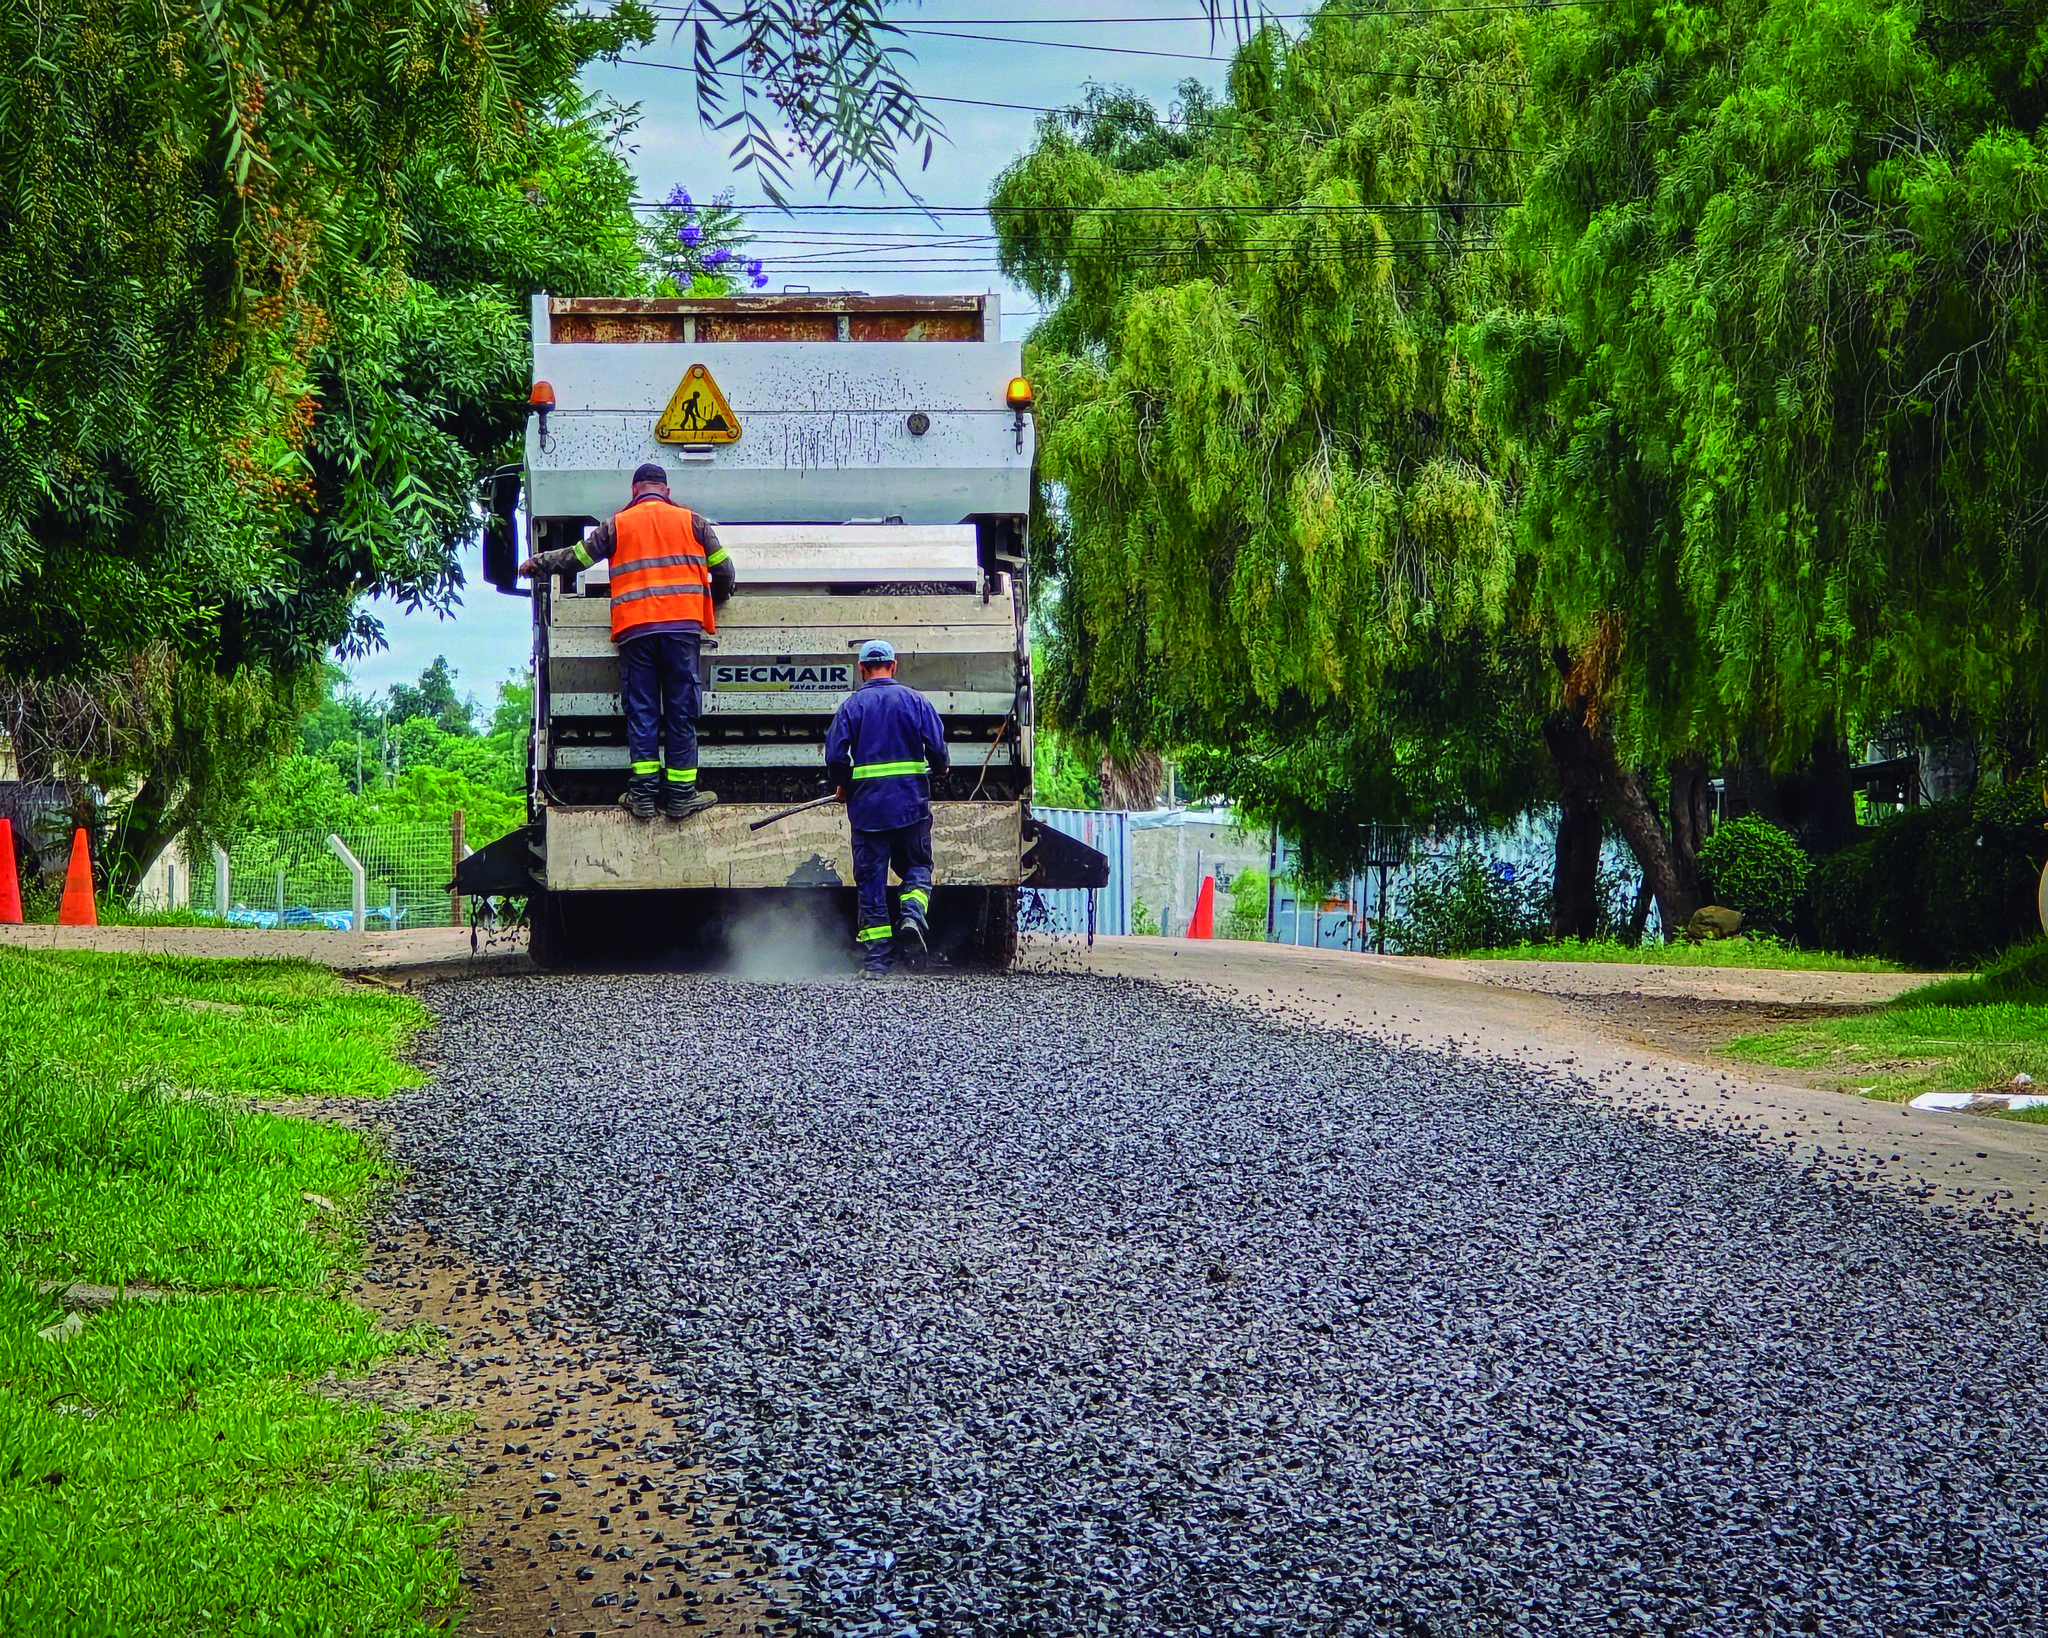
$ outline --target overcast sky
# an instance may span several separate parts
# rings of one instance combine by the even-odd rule
[[[906,182],[924,201],[937,206],[982,206],[999,171],[1031,145],[1038,109],[1076,102],[1088,83],[1129,86],[1165,108],[1180,81],[1191,76],[1220,87],[1229,48],[1230,36],[1212,40],[1199,0],[1102,0],[1085,8],[1052,0],[930,0],[891,7],[917,56],[913,81],[948,130],[927,171],[910,170]],[[868,193],[840,194],[839,202],[901,206],[901,216],[748,213],[774,292],[789,286],[864,290],[875,294],[1001,291],[1007,337],[1022,338],[1032,322],[1029,298],[1001,283],[987,240],[941,247],[930,240],[988,234],[987,217],[948,218],[942,235],[898,195]],[[596,92],[640,108],[631,157],[644,198],[660,198],[681,183],[700,201],[731,187],[742,205],[762,203],[758,184],[732,175],[725,155],[730,139],[699,129],[693,76],[651,65],[690,63],[690,38],[665,36],[634,61],[592,70],[585,80]],[[451,620],[381,608],[390,647],[351,667],[356,688],[372,692],[414,677],[438,655],[447,656],[463,689],[488,704],[501,677],[525,667],[529,638],[528,604],[496,593],[482,578],[475,545],[465,553],[465,604]],[[823,205],[829,196],[806,178],[791,194],[793,205]],[[652,0],[657,13],[680,14],[679,0]]]

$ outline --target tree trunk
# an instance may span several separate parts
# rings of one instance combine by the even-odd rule
[[[1610,736],[1603,731],[1593,737],[1600,760],[1603,786],[1611,815],[1641,869],[1653,895],[1667,937],[1681,931],[1699,906],[1697,885],[1689,856],[1682,861],[1658,818],[1648,780],[1641,771],[1622,770]]]
[[[133,894],[145,873],[176,836],[173,796],[158,779],[146,778],[126,810],[118,827],[113,831],[105,857],[106,889],[110,895],[125,897]]]
[[[1728,817],[1756,816],[1790,832],[1797,827],[1788,812],[1788,781],[1780,781],[1752,740],[1745,736],[1724,770]]]
[[[1674,865],[1681,885],[1691,892],[1696,906],[1701,892],[1698,853],[1711,828],[1712,792],[1705,756],[1695,752],[1671,759],[1668,768],[1670,795],[1670,832]]]
[[[1639,947],[1644,938],[1652,895],[1647,875],[1639,883],[1631,913],[1625,942],[1632,947]]]
[[[1598,869],[1602,836],[1601,774],[1584,712],[1567,708],[1550,714],[1542,727],[1558,776],[1560,799],[1552,888],[1553,910],[1550,932],[1553,939],[1592,939],[1598,932]]]
[[[1768,814],[1796,837],[1811,855],[1823,858],[1857,841],[1855,794],[1850,778],[1851,759],[1848,746],[1828,722],[1817,733],[1807,762],[1778,783],[1782,815]]]
[[[1810,853],[1823,858],[1853,844],[1858,838],[1855,791],[1851,781],[1852,760],[1847,742],[1829,725],[1816,737],[1808,792],[1807,823],[1802,834]]]
[[[1683,929],[1699,905],[1695,852],[1706,831],[1708,790],[1703,757],[1690,756],[1673,761],[1673,833],[1668,836],[1656,812],[1651,785],[1644,772],[1621,768],[1610,721],[1601,708],[1617,643],[1611,627],[1582,655],[1576,657],[1561,647],[1552,651],[1552,660],[1562,680],[1562,709],[1585,725],[1609,814],[1634,856],[1655,899],[1667,937]]]
[[[1148,810],[1157,805],[1165,779],[1165,761],[1159,753],[1142,750],[1121,761],[1105,752],[1097,765],[1101,802],[1104,809]]]

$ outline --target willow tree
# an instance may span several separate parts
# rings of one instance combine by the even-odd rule
[[[1041,405],[1040,461],[1052,526],[1038,533],[1053,665],[1046,705],[1053,720],[1107,744],[1193,748],[1204,775],[1250,811],[1278,817],[1333,865],[1356,844],[1356,821],[1527,804],[1536,715],[1512,515],[1518,457],[1480,413],[1476,378],[1452,339],[1469,317],[1516,298],[1500,248],[1499,218],[1521,195],[1529,20],[1522,12],[1449,7],[1438,13],[1320,13],[1296,41],[1270,29],[1239,50],[1222,102],[1189,107],[1176,130],[1127,119],[1105,137],[1100,107],[1043,123],[1034,149],[1000,178],[991,205],[1007,271],[1051,308],[1028,350]]]
[[[0,20],[0,370],[0,709],[28,769],[130,791],[123,869],[131,872],[183,823],[222,817],[255,766],[286,743],[318,662],[333,645],[377,640],[358,605],[367,593],[445,607],[455,600],[479,467],[503,448],[522,417],[526,294],[542,284],[601,285],[634,273],[639,252],[616,115],[590,107],[575,84],[584,63],[652,37],[652,16],[635,4],[591,20],[552,0],[505,6],[431,0],[315,0],[284,15],[250,0],[12,6]]]
[[[1617,0],[1562,21],[1539,54],[1540,102],[1558,112],[1514,232],[1540,298],[1481,327],[1477,352],[1495,389],[1489,405],[1529,451],[1532,479],[1522,514],[1542,610],[1584,739],[1671,920],[1689,907],[1687,833],[1706,767],[1697,752],[1751,747],[1780,764],[1839,747],[1845,728],[1906,706],[1948,716],[2038,722],[2048,675],[2039,614],[2048,585],[2047,307],[2042,303],[2048,169],[2036,23],[2010,7],[1967,0],[1744,0],[1704,7]],[[1668,759],[1669,833],[1656,823],[1646,765]]]
[[[655,39],[654,12],[633,0],[591,14],[563,0],[120,0],[25,0],[0,9],[0,716],[32,771],[131,791],[125,872],[185,823],[224,820],[251,772],[285,743],[324,655],[381,640],[363,598],[448,609],[460,594],[457,548],[473,532],[476,477],[512,451],[524,410],[530,292],[629,293],[641,282],[641,243],[623,144],[633,111],[594,104],[576,84],[583,66]],[[697,75],[710,100],[738,85],[739,161],[782,177],[765,106],[807,164],[836,180],[891,180],[897,154],[931,135],[879,0],[737,0],[699,9]]]

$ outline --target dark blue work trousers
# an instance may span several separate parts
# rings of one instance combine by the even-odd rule
[[[636,778],[659,773],[664,749],[670,777],[680,783],[694,782],[698,759],[696,720],[699,710],[698,664],[701,632],[654,632],[628,637],[618,645],[622,695],[630,757]]]
[[[915,823],[888,830],[852,830],[852,851],[857,899],[857,940],[865,967],[885,970],[894,958],[894,932],[887,895],[889,873],[892,867],[902,883],[901,908],[904,918],[926,924],[932,879],[931,821],[929,815]]]

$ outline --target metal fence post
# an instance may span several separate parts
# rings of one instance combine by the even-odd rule
[[[1266,911],[1265,940],[1270,943],[1276,940],[1277,930],[1277,915],[1280,869],[1280,845],[1276,822],[1269,831],[1268,900]]]
[[[216,844],[212,849],[215,872],[213,890],[216,917],[224,923],[227,917],[231,901],[230,888],[230,860],[227,850]]]
[[[465,844],[465,815],[463,810],[458,809],[453,811],[451,818],[451,884],[457,874],[467,851]],[[463,922],[461,896],[451,885],[450,894],[450,926],[460,928]]]
[[[328,848],[346,868],[351,878],[351,911],[353,930],[359,934],[367,932],[366,883],[366,871],[337,834],[330,834],[327,839]]]

